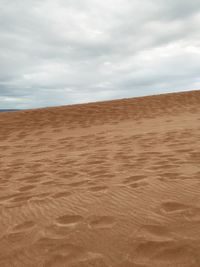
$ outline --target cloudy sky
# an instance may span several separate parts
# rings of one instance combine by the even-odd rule
[[[51,0],[22,0],[18,1],[6,0],[0,0],[0,108],[31,108],[97,101],[154,94],[195,89],[200,88],[200,0],[185,1],[181,0]]]

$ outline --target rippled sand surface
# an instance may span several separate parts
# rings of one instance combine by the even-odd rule
[[[79,105],[6,113],[0,113],[0,267],[46,266],[92,267],[200,267],[200,90],[184,93],[180,93]]]

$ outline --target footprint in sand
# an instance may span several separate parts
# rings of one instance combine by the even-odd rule
[[[160,177],[159,179],[163,181],[176,180],[178,180],[183,177],[179,174],[181,173],[169,172],[167,173],[163,173],[159,175]]]
[[[7,242],[12,244],[13,245],[18,244],[26,239],[26,234],[22,232],[12,232],[4,236],[4,240],[5,238]]]
[[[153,257],[154,259],[163,261],[171,263],[172,262],[177,262],[177,267],[179,262],[184,260],[187,265],[185,266],[196,266],[194,265],[190,265],[191,263],[191,259],[195,259],[197,254],[191,248],[191,246],[184,244],[177,244],[175,243],[170,247],[162,249]],[[194,260],[193,264],[195,262]]]
[[[164,237],[166,241],[166,237],[168,239],[172,238],[171,237],[169,230],[166,226],[153,224],[146,224],[148,225],[143,225],[141,228],[140,234],[143,236],[149,236],[149,238],[158,239],[163,239]]]
[[[189,221],[196,222],[200,222],[200,208],[197,208],[196,207],[186,210],[184,214],[186,219]]]
[[[25,222],[17,225],[13,227],[12,231],[11,231],[5,235],[4,235],[3,239],[7,242],[12,246],[13,246],[17,249],[21,248],[20,247],[20,246],[24,246],[25,244],[30,245],[30,244],[36,237],[35,233],[33,236],[32,228],[36,225],[35,224],[33,221],[27,221]]]
[[[174,212],[178,212],[186,210],[190,207],[185,205],[184,204],[172,201],[165,201],[167,202],[163,202],[161,206],[162,210],[163,210],[168,213]]]
[[[57,224],[54,223],[50,225],[45,228],[45,232],[46,232],[48,236],[52,236],[60,238],[60,237],[64,238],[62,237],[66,236],[73,231],[73,228],[69,227],[69,225],[65,225]]]
[[[140,182],[132,183],[128,185],[129,187],[134,188],[140,188],[148,185],[148,183],[144,181],[142,181]]]
[[[72,193],[68,191],[64,191],[56,193],[55,194],[51,196],[55,199],[60,198],[64,198],[70,196]]]
[[[6,208],[8,209],[17,208],[27,205],[27,201],[19,201],[21,202],[17,202],[6,204],[5,207]]]
[[[129,260],[125,260],[123,261],[118,265],[115,267],[147,267],[147,265],[139,264],[135,263],[132,261]]]
[[[51,180],[43,182],[40,184],[45,185],[55,185],[56,184],[55,181],[52,181]]]
[[[20,195],[18,193],[16,194],[5,196],[0,197],[0,202],[8,201],[12,199],[14,197]]]
[[[39,193],[41,194],[37,194],[33,196],[30,200],[31,204],[32,202],[36,204],[41,205],[45,203],[48,203],[50,198],[49,198],[51,195],[51,193]]]
[[[113,226],[116,222],[114,218],[115,217],[109,216],[94,216],[90,218],[89,217],[88,225],[90,228],[99,229],[108,228],[112,228]]]
[[[102,267],[109,267],[110,265],[106,263],[106,261],[103,255],[99,253],[87,252],[86,254],[81,257],[75,262],[73,261],[72,265],[69,265],[69,267]],[[64,266],[66,266],[65,264]],[[125,264],[124,266],[126,266]]]
[[[83,217],[79,215],[65,215],[58,217],[56,220],[59,225],[75,225],[79,223],[83,220]]]
[[[93,192],[98,192],[107,190],[108,188],[109,187],[105,186],[101,185],[103,186],[95,186],[89,187],[89,190]]]
[[[36,178],[35,178],[29,177],[31,178],[27,178],[19,179],[21,183],[21,181],[22,181],[26,183],[31,185],[40,183],[40,179]]]
[[[45,262],[43,266],[46,267],[54,267],[58,266],[62,267],[69,266],[70,263],[75,263],[85,258],[87,255],[84,248],[80,247],[80,246],[68,243],[63,243],[65,244],[56,245],[58,246],[49,247],[48,251],[50,255],[46,255],[48,259]]]
[[[40,253],[38,254],[43,254],[49,252],[49,251],[54,249],[54,248],[60,244],[62,244],[62,239],[58,238],[42,237],[40,237],[33,245],[33,250],[35,247],[36,252]]]
[[[146,176],[144,175],[136,175],[129,177],[124,180],[123,183],[124,184],[132,184],[133,182],[137,182],[142,180],[146,178]]]
[[[32,221],[24,221],[26,222],[17,225],[12,229],[15,231],[23,231],[28,230],[34,227],[35,225],[36,224]]]
[[[9,204],[8,207],[15,207],[16,204],[16,207],[23,203],[25,203],[33,196],[29,195],[25,194],[27,193],[21,194],[22,193],[17,193],[15,194],[14,194],[6,196],[0,198],[0,202],[2,201],[6,203],[7,202]]]
[[[23,186],[18,189],[20,192],[25,192],[33,189],[36,187],[33,185],[26,185],[28,186]]]
[[[190,260],[195,257],[195,252],[192,251],[190,246],[177,241],[153,241],[145,240],[140,242],[139,242],[133,255],[134,259],[139,258],[144,260],[146,257],[146,259],[159,260],[165,261],[171,263],[173,260],[173,263],[177,263],[183,260],[184,260],[189,263],[188,260],[192,261]]]
[[[24,201],[25,202],[32,198],[32,195],[23,195],[25,196],[21,195],[23,196],[18,196],[13,198],[12,201],[13,203],[18,202]]]

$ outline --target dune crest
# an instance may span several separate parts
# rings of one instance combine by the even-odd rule
[[[112,101],[6,113],[0,113],[0,266],[6,267],[15,266],[23,267],[28,266],[107,267],[178,267],[200,267],[200,261],[200,139],[200,91],[186,92]]]

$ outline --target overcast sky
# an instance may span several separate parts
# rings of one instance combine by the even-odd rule
[[[200,88],[200,0],[184,1],[180,0],[43,0],[0,0],[0,108],[31,108],[97,101],[162,93],[195,89]]]

